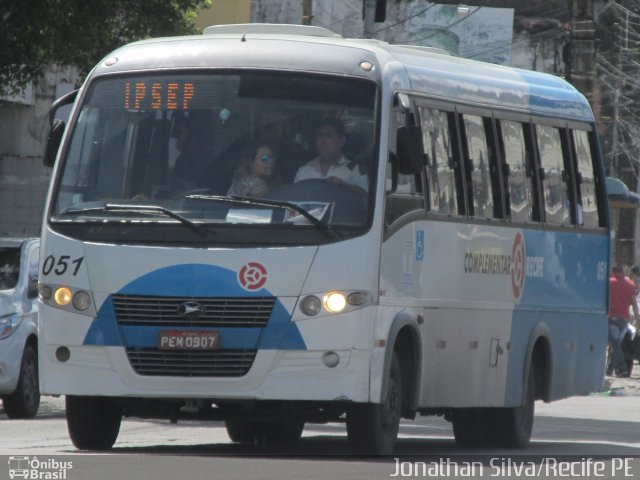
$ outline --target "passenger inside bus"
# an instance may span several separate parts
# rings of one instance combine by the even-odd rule
[[[240,163],[234,174],[232,182],[227,194],[232,195],[254,197],[258,197],[262,196],[268,192],[272,186],[273,182],[273,175],[276,162],[275,156],[271,148],[267,143],[258,141],[251,143],[243,149],[240,158]]]

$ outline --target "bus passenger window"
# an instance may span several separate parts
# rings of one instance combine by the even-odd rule
[[[575,149],[577,169],[580,174],[579,193],[580,200],[581,218],[579,214],[578,223],[588,228],[597,228],[599,225],[598,208],[595,185],[593,161],[590,148],[589,137],[589,133],[585,131],[573,130],[573,138]]]
[[[493,218],[494,214],[489,153],[485,131],[482,117],[471,115],[463,115],[466,144],[465,157],[467,170],[467,178],[471,180],[472,197],[473,207],[473,216],[481,218]]]
[[[536,125],[537,140],[540,158],[540,165],[544,171],[543,186],[543,198],[546,217],[546,222],[551,224],[566,225],[571,225],[571,207],[568,192],[568,183],[570,172],[566,171],[563,156],[563,151],[559,128],[543,125]]]
[[[520,122],[501,120],[500,125],[502,145],[504,150],[503,154],[505,162],[508,166],[508,189],[510,209],[510,217],[513,222],[528,222],[533,220],[532,200],[533,184],[533,180],[531,176],[527,175],[527,164],[526,166],[527,152],[525,138],[522,124]]]
[[[427,165],[428,187],[430,212],[448,215],[457,215],[458,211],[455,173],[453,167],[453,154],[451,147],[448,124],[447,113],[420,106],[419,111],[421,126],[423,134],[423,141],[428,164]]]

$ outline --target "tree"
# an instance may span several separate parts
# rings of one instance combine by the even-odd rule
[[[112,50],[128,42],[149,37],[194,33],[194,22],[197,8],[210,5],[210,0],[0,0],[0,95],[19,91],[30,81],[42,75],[48,64],[76,65],[82,74],[86,74],[97,62]]]

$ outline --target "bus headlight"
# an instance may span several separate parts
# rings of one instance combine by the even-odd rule
[[[59,287],[55,292],[53,297],[55,302],[58,306],[66,306],[70,304],[72,299],[72,295],[70,289],[66,287]]]
[[[85,290],[72,287],[56,285],[39,284],[38,288],[39,300],[45,305],[53,307],[71,312],[94,317],[96,316],[96,311],[91,292]]]
[[[91,298],[89,294],[85,291],[82,290],[75,293],[72,301],[73,305],[77,310],[84,311],[88,309],[91,304]]]
[[[50,300],[53,294],[52,288],[46,285],[40,284],[38,286],[38,293],[41,300],[44,301]]]
[[[368,300],[368,295],[364,292],[354,292],[350,294],[349,294],[347,298],[347,303],[352,306],[361,306],[367,304]]]
[[[301,303],[300,306],[301,311],[306,315],[310,316],[314,316],[319,314],[322,306],[321,302],[319,298],[313,295],[309,295],[304,298]]]
[[[344,295],[338,292],[332,292],[323,297],[323,304],[326,310],[331,313],[338,313],[345,309],[346,303],[346,299]]]
[[[365,307],[371,304],[372,295],[365,291],[347,291],[345,292],[331,291],[327,292],[310,294],[302,297],[299,302],[299,310],[306,316],[311,317],[323,314],[336,314],[351,311]]]

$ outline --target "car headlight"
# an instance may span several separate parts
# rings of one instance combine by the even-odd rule
[[[19,326],[22,320],[22,316],[13,313],[13,314],[6,315],[0,318],[0,339],[6,338],[15,332]]]

